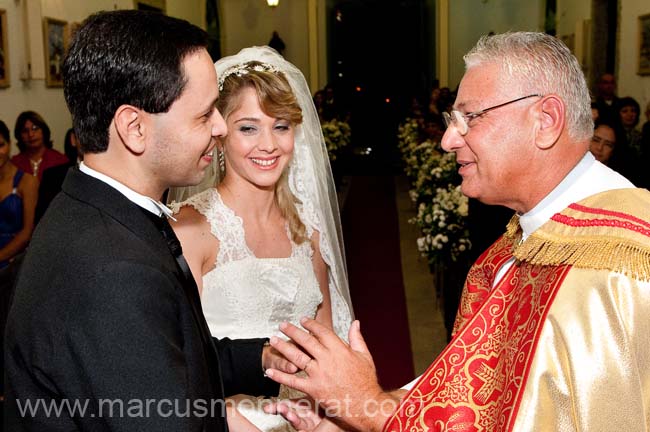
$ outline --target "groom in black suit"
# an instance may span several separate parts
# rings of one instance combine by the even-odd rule
[[[263,376],[263,370],[274,364],[293,372],[296,367],[271,353],[263,340],[212,340],[200,308],[198,293],[166,218],[168,209],[158,202],[167,187],[199,183],[211,161],[216,137],[226,134],[225,122],[214,106],[218,95],[216,71],[206,49],[206,33],[189,23],[159,14],[129,10],[94,14],[79,28],[64,63],[64,93],[85,158],[79,169],[72,167],[59,194],[34,234],[18,280],[6,332],[6,431],[227,431],[222,398],[234,394],[275,394],[278,388]]]

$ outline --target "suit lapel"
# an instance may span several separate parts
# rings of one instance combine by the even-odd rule
[[[158,230],[144,213],[139,206],[129,200],[117,190],[105,183],[81,172],[75,167],[70,169],[62,186],[63,192],[95,208],[116,221],[145,243],[151,246],[153,251],[160,257],[161,261],[171,266],[174,262],[169,252],[165,241]]]

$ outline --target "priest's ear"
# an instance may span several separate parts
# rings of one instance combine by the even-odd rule
[[[566,126],[565,111],[565,105],[563,100],[556,95],[552,94],[543,97],[540,103],[540,108],[538,112],[539,118],[539,127],[536,138],[536,146],[541,149],[549,149],[557,142]]]
[[[122,105],[116,110],[113,121],[117,133],[124,146],[131,152],[135,154],[142,154],[146,147],[146,142],[145,138],[147,119],[148,113],[138,108],[131,105]]]

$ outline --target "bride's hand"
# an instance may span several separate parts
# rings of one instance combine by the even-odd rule
[[[235,407],[228,403],[226,405],[226,416],[229,430],[232,432],[263,432],[247,420]],[[228,399],[227,402],[232,400],[233,399]]]
[[[269,345],[265,345],[262,352],[262,367],[265,372],[268,368],[281,370],[286,373],[292,374],[296,373],[299,369],[298,367],[284,357],[278,350],[273,347]]]
[[[281,400],[264,406],[264,411],[269,414],[280,414],[299,432],[338,432],[343,430],[339,428],[328,419],[321,416],[315,403],[312,400],[304,399]]]

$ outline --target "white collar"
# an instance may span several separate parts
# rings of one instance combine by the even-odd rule
[[[554,190],[550,193],[531,210],[520,217],[519,222],[523,232],[522,240],[526,238],[550,219],[555,214],[563,210],[571,204],[578,202],[588,197],[601,192],[617,189],[634,188],[633,184],[623,176],[597,161],[591,153],[587,152],[581,160],[557,186]]]
[[[144,209],[158,216],[164,215],[169,218],[175,221],[177,220],[172,217],[172,211],[165,205],[147,196],[138,193],[116,180],[85,165],[82,160],[79,165],[79,170],[84,173],[101,181],[112,187],[125,196],[129,200]]]

